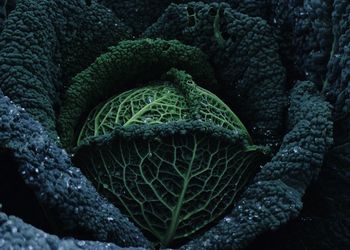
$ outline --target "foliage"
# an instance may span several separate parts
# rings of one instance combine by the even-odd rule
[[[251,140],[248,132],[237,116],[232,112],[228,106],[215,95],[195,84],[191,77],[184,72],[173,69],[167,75],[176,81],[175,86],[170,83],[155,83],[142,88],[129,90],[108,100],[108,101],[95,107],[90,113],[79,135],[77,144],[86,137],[104,135],[112,132],[117,125],[126,126],[134,124],[160,124],[175,121],[191,119],[200,119],[204,121],[211,122],[219,126],[245,134]]]
[[[183,71],[172,69],[165,75],[175,82],[163,82],[141,88],[130,90],[111,98],[93,109],[85,122],[78,138],[78,147],[74,158],[75,162],[93,182],[98,190],[129,215],[140,227],[149,232],[159,240],[163,246],[168,246],[177,240],[190,237],[199,230],[212,223],[228,209],[237,198],[237,195],[257,170],[261,154],[257,147],[253,145],[246,129],[235,114],[215,95],[196,85],[190,76]]]
[[[192,2],[187,4],[171,4],[157,21],[145,30],[142,36],[167,39],[177,39],[184,43],[199,48],[208,55],[210,64],[214,67],[220,86],[223,100],[229,105],[235,108],[236,113],[251,132],[257,143],[265,143],[276,148],[275,144],[279,142],[283,125],[282,119],[287,103],[285,92],[286,83],[285,72],[278,53],[278,46],[270,26],[262,19],[245,15],[231,8],[225,3],[215,3],[205,4],[201,2]]]
[[[62,145],[68,148],[74,145],[76,138],[74,138],[75,129],[81,120],[100,102],[118,93],[145,83],[152,80],[158,79],[171,68],[174,67],[186,71],[193,76],[194,80],[211,88],[217,87],[212,68],[208,63],[206,55],[198,49],[190,46],[185,45],[175,40],[167,41],[159,39],[141,39],[136,41],[128,40],[124,41],[115,46],[109,48],[109,51],[97,58],[95,62],[74,77],[70,86],[65,95],[62,105],[60,113],[58,130],[61,137]]]
[[[348,216],[349,150],[349,30],[349,2],[341,0],[325,1],[306,0],[302,1],[286,0],[228,0],[221,4],[210,1],[192,2],[180,0],[166,8],[168,1],[141,1],[21,0],[7,18],[0,40],[0,154],[7,151],[13,158],[13,170],[58,224],[63,236],[77,237],[115,243],[123,247],[136,246],[150,248],[149,242],[132,223],[125,218],[114,205],[99,195],[82,173],[71,164],[69,155],[53,141],[59,142],[58,133],[63,134],[61,144],[70,148],[77,140],[74,136],[93,107],[113,96],[156,80],[167,81],[172,79],[161,79],[163,74],[173,67],[188,72],[199,85],[220,97],[242,120],[255,143],[273,146],[273,157],[255,176],[232,208],[227,210],[226,216],[183,245],[181,249],[243,249],[261,233],[273,231],[285,224],[289,224],[276,235],[267,233],[262,236],[266,244],[257,241],[257,247],[273,249],[323,248],[347,249],[350,229]],[[227,137],[225,128],[207,126],[201,130],[192,131],[196,124],[163,124],[152,124],[152,130],[137,124],[137,132],[132,129],[134,125],[116,128],[111,134],[82,141],[81,150],[95,144],[102,147],[115,142],[112,138],[135,138],[166,130],[170,138],[178,130],[182,139],[187,133],[195,135],[216,130],[212,135]],[[6,236],[0,243],[5,246],[17,246],[30,236],[22,229],[23,222],[13,220],[1,214],[0,229]],[[146,39],[119,46],[93,67],[89,67],[96,57],[120,41],[131,38],[130,31],[145,38],[176,39],[189,46],[174,42],[152,42]],[[58,247],[81,243],[49,238],[50,237],[30,238],[44,248],[46,240]],[[1,201],[5,214],[17,214],[9,211],[6,200]],[[13,199],[19,199],[14,190],[6,190]],[[71,105],[64,106],[65,100],[62,96],[71,97]],[[111,88],[103,89],[97,84],[105,81]],[[116,62],[114,70],[109,71],[106,65]],[[326,210],[316,211],[309,208],[322,206]],[[77,248],[92,248],[87,242]],[[76,90],[66,93],[67,88],[74,85]],[[307,188],[316,192],[304,195]],[[334,137],[335,145],[327,153]],[[105,249],[117,248],[106,243]],[[97,3],[103,1],[111,10]],[[67,119],[58,122],[65,112]],[[321,177],[313,184],[321,169]],[[332,135],[332,121],[336,132]],[[128,22],[129,28],[118,17]],[[75,79],[71,78],[84,69]],[[318,203],[314,196],[321,196]]]

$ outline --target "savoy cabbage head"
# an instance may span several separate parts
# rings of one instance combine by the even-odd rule
[[[167,246],[192,236],[214,222],[226,212],[228,207],[232,206],[238,195],[256,172],[263,153],[263,148],[254,145],[246,128],[232,110],[216,95],[197,85],[189,74],[184,71],[171,68],[156,81],[152,81],[145,86],[132,89],[119,93],[100,103],[90,111],[85,120],[74,129],[74,163],[81,168],[94,184],[99,192],[127,214],[138,225],[163,246]],[[145,43],[162,43],[171,46],[171,42],[149,40]],[[131,46],[141,41],[129,41]],[[73,101],[67,98],[66,103]],[[69,116],[62,113],[63,117]],[[102,80],[101,85],[105,84]]]
[[[87,160],[98,151],[88,151],[95,145],[108,158],[107,152],[120,142],[123,146],[123,155],[138,150],[135,158],[127,158],[135,162],[140,156],[156,157],[139,149],[149,145],[157,149],[150,141],[168,143],[169,147],[159,148],[159,154],[179,148],[185,150],[208,140],[208,149],[218,141],[227,144],[235,142],[234,150],[250,149],[244,155],[256,149],[238,123],[235,129],[224,128],[204,118],[193,117],[155,124],[146,116],[146,123],[119,125],[106,120],[96,136],[90,136],[92,131],[83,134],[82,128],[95,116],[94,110],[99,110],[113,98],[127,91],[148,90],[155,84],[177,86],[176,79],[164,75],[172,68],[187,72],[197,84],[217,95],[235,111],[257,144],[271,145],[275,155],[256,175],[239,198],[233,201],[234,207],[224,212],[225,217],[210,227],[196,223],[199,234],[189,236],[190,240],[179,249],[241,249],[263,232],[278,228],[300,214],[303,203],[302,198],[306,189],[317,176],[327,149],[332,143],[331,107],[318,92],[313,81],[319,86],[325,83],[324,94],[334,106],[336,117],[348,114],[346,51],[348,29],[346,25],[349,9],[344,1],[321,3],[314,1],[225,1],[231,4],[205,3],[172,4],[163,12],[165,1],[156,1],[160,11],[149,11],[149,1],[118,1],[115,6],[126,3],[125,8],[108,9],[96,3],[103,2],[110,6],[117,1],[91,1],[43,0],[21,0],[6,21],[5,28],[0,37],[0,153],[9,152],[14,160],[10,165],[49,214],[65,236],[116,243],[119,247],[101,243],[106,249],[137,246],[147,249],[153,248],[136,226],[119,211],[120,204],[114,205],[97,192],[82,172],[71,163],[71,157],[78,165],[80,160],[87,163],[80,166],[85,172],[93,165]],[[0,242],[4,248],[12,248],[14,244],[36,249],[48,247],[69,248],[66,241],[44,236],[46,242],[32,229],[31,236],[16,222],[0,213],[0,231],[9,236]],[[347,161],[346,119],[340,119],[336,127],[337,157]],[[130,29],[144,34],[136,37],[176,39],[191,47],[176,42],[146,39],[131,42],[125,41],[107,51],[107,47],[131,38]],[[72,249],[95,248],[87,242],[73,241]],[[277,248],[299,249],[290,241],[283,240]],[[128,27],[120,20],[126,14],[130,25],[142,22],[142,26]],[[55,142],[77,151],[74,158]],[[332,231],[339,239],[345,226],[338,226]],[[312,223],[310,235],[316,235],[320,225]],[[1,175],[5,181],[18,184],[4,174],[5,170],[2,165]],[[95,182],[97,188],[112,200],[113,196]],[[15,214],[8,210],[9,203],[1,201],[4,213]],[[13,189],[6,189],[10,198],[18,198]],[[148,8],[131,8],[136,3],[141,3]],[[143,29],[158,18],[162,11],[162,16],[146,30]],[[103,132],[107,125],[112,124],[113,129]],[[27,221],[38,227],[36,219]],[[183,95],[185,100],[196,101],[191,97]],[[56,125],[60,115],[60,132]],[[187,158],[182,155],[175,155],[176,159]],[[175,136],[179,141],[166,141]],[[172,237],[168,232],[163,242]],[[139,144],[135,146],[130,142],[138,140]],[[199,107],[190,103],[188,108]],[[345,145],[339,145],[338,137]],[[173,147],[178,144],[190,146]],[[258,240],[257,246],[264,249]],[[200,112],[188,111],[192,115]],[[95,63],[88,67],[102,53]],[[107,117],[104,112],[99,117]]]

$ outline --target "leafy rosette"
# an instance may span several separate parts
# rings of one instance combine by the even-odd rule
[[[346,224],[336,219],[347,213],[338,213],[332,208],[348,206],[339,187],[346,186],[346,171],[338,172],[349,160],[347,118],[349,102],[347,69],[348,47],[348,5],[345,1],[323,2],[273,1],[267,5],[265,1],[224,1],[232,4],[193,2],[186,4],[172,4],[158,17],[168,1],[158,1],[157,8],[150,8],[150,1],[111,1],[21,0],[11,14],[0,37],[0,150],[2,182],[13,185],[3,189],[9,199],[1,200],[3,212],[24,218],[26,222],[59,236],[114,243],[118,245],[55,239],[22,226],[23,222],[15,221],[0,212],[0,230],[6,236],[0,243],[3,249],[19,246],[36,249],[55,247],[74,249],[134,247],[152,248],[150,243],[135,225],[124,216],[128,211],[114,199],[115,206],[101,195],[83,173],[71,163],[71,158],[88,174],[90,159],[101,153],[110,163],[114,160],[106,152],[120,153],[113,145],[123,145],[123,153],[137,152],[134,158],[126,156],[139,167],[140,155],[150,162],[158,154],[167,159],[175,159],[174,155],[166,156],[168,150],[184,150],[184,154],[176,155],[176,160],[185,158],[196,144],[196,155],[205,159],[220,140],[220,150],[216,153],[218,160],[226,150],[229,156],[243,152],[236,166],[242,165],[243,157],[260,153],[241,124],[217,100],[207,100],[205,108],[198,103],[209,95],[203,94],[204,88],[221,98],[240,118],[256,143],[272,147],[272,157],[250,181],[248,175],[242,174],[250,182],[237,200],[238,186],[227,200],[232,198],[231,209],[222,208],[222,220],[215,220],[211,213],[203,224],[192,221],[199,234],[176,231],[173,239],[189,236],[190,241],[178,247],[183,250],[204,249],[243,249],[261,234],[278,228],[296,218],[297,228],[294,220],[277,234],[266,233],[253,244],[252,249],[260,248],[297,249],[319,242],[320,247],[338,249],[346,245]],[[116,104],[128,98],[128,93],[136,96],[132,103],[151,102],[170,91],[172,104],[167,107],[164,103],[157,108],[168,115],[161,117],[152,108],[138,120],[122,119],[113,122]],[[141,36],[149,38],[176,39],[195,48],[173,41],[151,40],[125,41],[111,48],[88,67],[98,56],[107,51],[107,47],[131,37],[130,29],[137,33],[158,18],[158,21],[145,30]],[[330,157],[324,158],[332,142],[332,108],[319,93],[322,86],[326,98],[334,105],[335,131],[335,146]],[[322,165],[321,177],[315,192],[320,199],[314,200],[306,190],[317,177]],[[26,217],[11,209],[12,200],[22,201],[16,208],[26,207]],[[27,193],[16,191],[22,179],[26,190],[36,195],[32,200],[27,200]],[[324,214],[313,211],[314,204],[324,204],[329,210]],[[247,170],[254,174],[253,159],[247,158]],[[107,189],[95,182],[97,188],[113,201]],[[304,224],[303,218],[309,217],[308,205],[314,222]],[[171,237],[170,230],[163,232],[162,244]],[[181,83],[182,76],[202,86]],[[41,226],[41,221],[54,226],[58,231]],[[47,213],[35,209],[37,200]],[[127,27],[119,18],[125,18],[132,27]],[[73,157],[64,149],[74,150],[77,154]],[[131,115],[127,108],[123,108],[123,116]],[[164,216],[160,208],[153,216]],[[104,2],[112,11],[96,3]],[[221,162],[216,160],[213,172]],[[172,219],[162,221],[164,227]],[[284,239],[277,244],[272,239]],[[207,191],[206,201],[211,194]],[[151,148],[142,151],[143,146]]]
[[[74,149],[74,163],[81,168],[99,191],[126,214],[149,235],[163,246],[168,246],[192,236],[218,220],[234,203],[240,193],[259,168],[264,148],[254,145],[246,128],[230,108],[214,94],[196,84],[190,75],[183,71],[172,68],[167,72],[161,75],[159,80],[150,82],[145,86],[132,89],[115,95],[93,108],[82,123],[76,126],[74,137],[77,145]],[[144,40],[128,44],[144,44],[178,46],[178,49],[190,47],[174,42]],[[76,81],[70,88],[75,88]]]

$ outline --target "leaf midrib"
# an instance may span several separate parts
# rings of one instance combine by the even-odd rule
[[[126,126],[135,121],[142,116],[145,112],[149,110],[150,107],[156,104],[162,103],[161,102],[162,100],[168,97],[168,95],[164,95],[157,99],[156,99],[150,103],[148,104],[147,104],[134,114],[123,126]]]
[[[179,197],[176,206],[172,212],[172,218],[171,223],[164,238],[162,239],[162,243],[165,247],[166,246],[171,242],[176,232],[176,230],[178,226],[180,218],[180,213],[188,187],[189,183],[189,181],[191,178],[192,167],[195,157],[196,159],[197,144],[195,141],[194,146],[192,152],[193,152],[191,160],[189,164],[188,169],[184,177],[183,186]]]

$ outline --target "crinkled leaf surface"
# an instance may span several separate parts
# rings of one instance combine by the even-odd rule
[[[186,238],[211,223],[226,211],[236,198],[238,193],[255,172],[257,152],[245,152],[241,135],[234,136],[229,140],[212,136],[212,133],[196,132],[188,132],[184,130],[180,130],[171,134],[144,139],[141,135],[138,139],[117,136],[109,142],[97,146],[93,144],[83,147],[77,152],[75,159],[94,183],[98,190],[128,214],[139,226],[153,235],[165,246],[177,239]]]
[[[248,132],[235,114],[217,96],[195,84],[190,75],[183,71],[172,69],[165,76],[172,78],[172,82],[163,83],[130,90],[111,98],[91,111],[78,137],[78,154],[75,158],[78,165],[82,167],[95,184],[97,189],[128,214],[140,227],[149,232],[166,247],[174,241],[188,237],[213,222],[231,206],[238,193],[256,170],[257,149],[251,142]],[[195,120],[199,128],[190,131],[185,130]],[[122,137],[122,129],[130,129],[132,136]],[[181,128],[172,125],[180,123],[186,125]],[[228,135],[226,138],[217,135],[222,133]],[[157,134],[152,130],[156,125]],[[144,131],[142,135],[137,131]]]
[[[89,116],[80,133],[78,140],[78,145],[81,140],[89,136],[95,136],[107,134],[112,132],[116,125],[120,125],[127,126],[133,124],[160,124],[169,121],[174,121],[187,118],[189,110],[186,105],[185,98],[180,94],[178,89],[170,85],[157,85],[127,91],[110,99],[106,103],[101,104],[91,111]]]
[[[185,97],[179,88],[169,83],[153,85],[137,89],[133,89],[111,98],[107,101],[99,105],[91,111],[78,137],[78,146],[85,137],[104,135],[112,132],[117,125],[127,126],[134,124],[146,124],[151,125],[193,118],[211,122],[222,127],[244,133],[251,142],[250,137],[245,127],[236,115],[232,112],[230,108],[215,95],[207,90],[198,86],[190,78],[190,82],[185,84],[193,88],[194,95],[193,99],[199,97],[198,108],[194,113],[192,108],[194,104],[187,100],[191,97]]]

